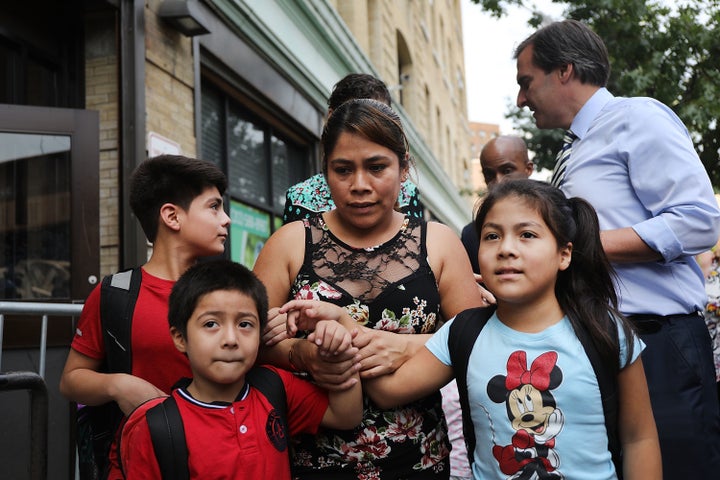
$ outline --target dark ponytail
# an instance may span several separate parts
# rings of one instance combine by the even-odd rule
[[[555,294],[562,309],[569,319],[575,331],[584,330],[591,338],[602,358],[604,364],[613,371],[618,371],[620,367],[618,359],[620,350],[615,319],[624,331],[629,353],[628,358],[632,358],[632,330],[630,325],[617,309],[617,297],[613,282],[614,272],[602,248],[597,214],[592,206],[585,200],[577,197],[568,200],[560,190],[546,183],[532,180],[507,180],[493,186],[483,201],[475,221],[475,227],[479,234],[486,215],[495,203],[506,197],[515,196],[535,207],[556,239],[559,249],[572,242],[571,263],[567,269],[559,271],[555,287]]]
[[[617,309],[617,295],[612,281],[615,274],[604,252],[601,241],[597,215],[593,207],[583,199],[575,197],[568,200],[573,219],[577,229],[573,242],[572,260],[569,268],[559,273],[555,289],[556,297],[575,329],[583,328],[588,332],[605,364],[613,371],[619,370],[619,348],[617,326],[623,328],[628,345],[629,359],[632,355],[631,327]],[[619,324],[614,320],[619,318]]]

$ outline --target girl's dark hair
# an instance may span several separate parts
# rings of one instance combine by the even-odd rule
[[[481,229],[488,213],[497,202],[508,197],[516,197],[537,210],[555,238],[559,249],[572,242],[571,262],[567,269],[558,272],[555,288],[555,294],[560,305],[577,333],[583,328],[590,336],[605,365],[613,372],[619,371],[619,344],[615,321],[617,318],[624,331],[629,353],[628,358],[632,358],[632,329],[629,323],[617,309],[617,296],[613,285],[614,272],[602,248],[598,219],[594,208],[586,201],[577,197],[567,199],[560,190],[544,182],[524,179],[504,181],[492,186],[479,208],[475,221],[475,227],[482,245]],[[526,208],[520,204],[517,208]]]
[[[409,145],[403,129],[400,117],[388,105],[373,99],[364,98],[349,100],[339,106],[330,116],[323,130],[321,138],[323,172],[327,174],[328,155],[333,151],[341,134],[346,133],[358,135],[372,142],[387,148],[395,153],[398,157],[401,171],[409,166]]]
[[[254,302],[257,309],[261,332],[267,323],[268,301],[266,290],[262,282],[256,277],[254,273],[242,265],[228,260],[213,260],[195,264],[186,271],[178,280],[173,287],[169,299],[168,321],[170,326],[176,328],[185,338],[187,331],[187,324],[202,296],[220,290],[237,291],[250,297]]]

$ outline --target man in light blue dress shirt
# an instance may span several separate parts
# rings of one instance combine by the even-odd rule
[[[693,256],[714,246],[720,232],[720,214],[710,181],[683,123],[668,107],[651,98],[616,98],[605,87],[611,70],[604,42],[584,24],[570,19],[545,26],[523,41],[514,52],[517,60],[518,106],[530,108],[540,129],[562,128],[576,135],[559,188],[569,197],[583,197],[595,207],[599,216],[603,247],[617,274],[616,287],[622,312],[633,321],[647,347],[642,354],[662,450],[664,479],[717,478],[720,473],[720,417],[709,334],[700,314],[706,303],[703,275]]]

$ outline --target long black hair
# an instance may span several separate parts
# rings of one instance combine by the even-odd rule
[[[605,364],[613,371],[621,369],[618,361],[620,348],[615,321],[623,329],[628,347],[628,358],[632,358],[632,328],[629,323],[617,309],[617,297],[613,282],[615,273],[602,248],[598,219],[594,208],[584,199],[577,197],[567,199],[560,190],[544,182],[523,179],[519,180],[507,180],[494,185],[482,202],[475,219],[475,227],[482,244],[480,231],[488,213],[497,202],[508,197],[517,197],[539,213],[555,238],[559,249],[572,242],[571,262],[568,268],[558,272],[554,291],[560,306],[569,319],[575,331],[585,330],[590,336]],[[524,204],[517,208],[526,208]]]

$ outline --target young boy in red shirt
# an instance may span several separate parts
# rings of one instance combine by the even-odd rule
[[[170,296],[168,316],[172,338],[177,349],[188,357],[193,377],[184,381],[172,393],[182,420],[186,440],[189,478],[290,479],[287,438],[300,432],[315,433],[320,426],[337,429],[349,429],[359,425],[362,415],[362,395],[359,377],[355,372],[354,385],[345,391],[328,392],[289,372],[271,367],[280,377],[286,393],[288,432],[278,431],[277,412],[266,396],[246,380],[246,375],[256,363],[261,333],[267,322],[268,301],[264,285],[245,266],[224,260],[194,265],[177,281]],[[145,413],[167,398],[158,398],[146,402],[131,414],[123,430],[120,449],[123,471],[128,479],[162,478]],[[330,304],[316,302],[311,313],[322,319],[311,335],[324,355],[353,349],[350,331],[356,326],[345,310]]]
[[[60,382],[60,391],[67,398],[80,404],[94,406],[115,402],[125,416],[148,399],[167,394],[178,379],[191,373],[187,358],[177,351],[168,332],[167,321],[168,297],[175,282],[199,257],[222,255],[231,220],[223,209],[223,196],[228,182],[223,172],[214,163],[177,155],[161,155],[142,162],[133,173],[130,184],[130,205],[148,240],[153,243],[152,256],[142,267],[140,288],[132,315],[129,344],[120,347],[132,356],[131,372],[127,373],[104,367],[109,355],[105,344],[101,316],[101,288],[100,283],[88,296],[83,309]],[[107,458],[97,459],[101,478],[122,479],[116,456],[117,449],[114,443]]]

